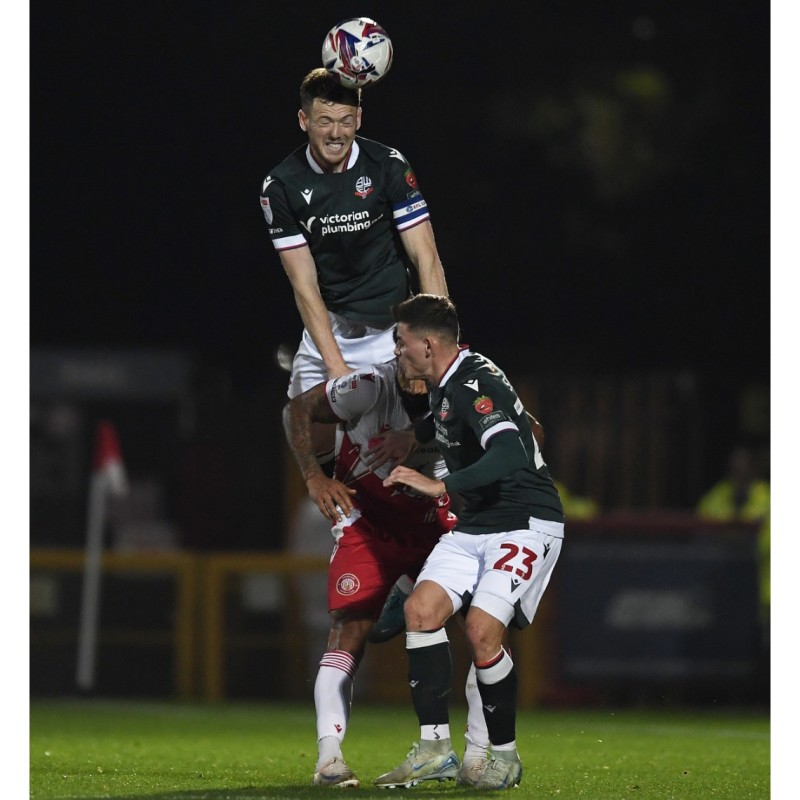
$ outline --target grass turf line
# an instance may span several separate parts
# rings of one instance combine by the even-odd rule
[[[197,705],[193,704],[88,701],[32,701],[30,712],[30,797],[36,800],[68,800],[106,798],[124,800],[298,800],[331,791],[310,786],[316,755],[313,706],[251,704]],[[518,745],[524,768],[522,784],[513,794],[514,798],[546,798],[594,800],[696,798],[720,800],[767,799],[770,795],[770,733],[767,715],[726,712],[718,713],[549,710],[520,712],[517,725]],[[386,798],[388,791],[371,787],[372,779],[401,762],[419,730],[410,708],[380,708],[354,705],[344,749],[345,758],[362,781],[359,798]],[[474,795],[475,791],[448,783],[423,783],[409,791],[414,799]],[[464,709],[454,708],[451,717],[455,750],[463,753]]]

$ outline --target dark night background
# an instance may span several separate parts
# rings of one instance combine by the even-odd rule
[[[766,2],[668,4],[654,0],[558,3],[428,4],[213,2],[128,2],[31,5],[31,142],[30,339],[33,346],[177,346],[228,373],[233,391],[245,393],[286,380],[273,361],[278,344],[296,345],[301,327],[288,282],[271,245],[257,200],[260,183],[269,170],[305,139],[296,122],[298,85],[307,70],[319,64],[322,38],[333,23],[350,16],[372,15],[389,31],[395,47],[394,66],[383,84],[365,91],[362,135],[396,147],[411,161],[429,206],[451,293],[459,308],[465,341],[494,359],[512,376],[684,371],[699,375],[707,388],[706,425],[710,439],[709,474],[716,476],[737,433],[737,397],[743,386],[769,383],[770,321],[770,8]]]

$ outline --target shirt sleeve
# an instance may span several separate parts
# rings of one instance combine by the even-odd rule
[[[380,391],[379,378],[374,371],[359,370],[339,378],[329,380],[326,385],[326,394],[332,410],[343,421],[353,421],[360,417],[372,408],[377,401]]]
[[[416,177],[411,166],[398,151],[392,150],[388,160],[387,173],[387,195],[392,210],[393,222],[398,231],[406,230],[428,219],[430,215],[426,202],[418,187]]]
[[[286,250],[306,246],[308,242],[297,220],[290,207],[283,182],[267,176],[263,183],[260,198],[261,208],[268,226],[269,234],[276,251]]]
[[[442,479],[449,493],[454,493],[489,485],[527,465],[527,455],[519,435],[505,429],[493,436],[484,455],[471,465]]]

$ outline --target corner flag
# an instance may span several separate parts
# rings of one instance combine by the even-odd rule
[[[82,599],[79,625],[76,681],[80,690],[89,692],[94,686],[95,658],[100,602],[100,581],[102,568],[103,537],[106,521],[107,496],[111,495],[120,496],[127,493],[128,483],[121,454],[119,439],[115,428],[109,421],[100,421],[96,427],[93,460],[93,471],[90,479],[88,505]]]

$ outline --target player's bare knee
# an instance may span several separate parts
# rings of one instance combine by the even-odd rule
[[[485,619],[468,616],[466,623],[466,635],[473,658],[476,663],[481,663],[489,660],[498,654],[502,646],[504,627],[498,628],[495,624],[488,625]]]
[[[404,605],[404,613],[407,631],[419,631],[434,630],[443,626],[449,616],[447,612],[442,609],[440,603],[431,603],[429,592],[415,590],[407,599]]]

